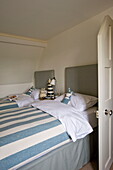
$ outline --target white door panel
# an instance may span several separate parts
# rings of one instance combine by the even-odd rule
[[[108,16],[106,16],[102,25],[99,32],[98,37],[98,69],[99,95],[99,170],[109,170],[110,167],[113,160],[113,136],[112,138],[113,120],[112,112],[113,108],[113,23],[112,19]]]

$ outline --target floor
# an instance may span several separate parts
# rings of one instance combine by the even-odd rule
[[[110,169],[111,170],[113,170],[113,162],[112,165]]]
[[[95,161],[92,161],[87,164],[82,168],[79,170],[98,170],[97,161],[93,160]]]
[[[93,162],[90,162],[87,164],[82,168],[79,170],[98,170],[97,163],[96,161],[91,161]],[[110,169],[111,170],[113,170],[113,163]]]

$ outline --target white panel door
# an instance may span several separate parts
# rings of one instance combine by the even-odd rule
[[[112,114],[113,108],[113,20],[108,16],[106,16],[100,29],[98,36],[98,75],[99,87],[98,85],[99,91],[99,170],[109,170],[110,167],[113,160],[113,118]]]

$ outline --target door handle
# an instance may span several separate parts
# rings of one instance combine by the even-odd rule
[[[105,115],[108,115],[109,113],[109,112],[106,108],[105,110]]]
[[[113,111],[111,109],[109,112],[110,117],[113,113]]]
[[[113,111],[112,110],[108,111],[110,110],[105,109],[105,115],[110,115],[110,117],[113,113]]]

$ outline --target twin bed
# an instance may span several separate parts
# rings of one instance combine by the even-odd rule
[[[72,122],[69,118],[68,112],[71,107],[66,105],[63,103],[55,101],[50,101],[35,102],[31,106],[27,107],[21,107],[20,109],[15,101],[4,100],[0,102],[0,165],[0,170],[15,169],[26,170],[30,169],[37,170],[78,170],[84,165],[96,154],[97,146],[97,121],[95,117],[96,106],[80,112],[80,111],[76,113],[76,121]],[[66,89],[70,87],[74,91],[75,91],[90,95],[97,96],[97,65],[91,65],[89,66],[84,66],[78,67],[66,68],[66,78],[65,79]],[[48,79],[54,77],[54,72],[52,69],[51,71],[37,72],[35,74],[35,84],[36,88],[44,87]],[[60,107],[55,111],[51,111],[50,105],[54,105]],[[77,133],[74,137],[73,136],[73,132],[70,131],[73,125]],[[87,122],[89,121],[93,129],[93,133]],[[81,138],[79,133],[80,129],[82,129]],[[87,135],[86,129],[88,129],[90,134]],[[78,124],[72,125],[77,121],[78,119]],[[39,80],[44,78],[44,82]],[[69,126],[65,126],[71,122]],[[65,118],[64,113],[67,114]],[[74,112],[73,108],[71,112]],[[86,84],[86,79],[87,81],[87,87]],[[81,73],[82,77],[79,75]],[[70,115],[74,113],[69,113]],[[80,124],[80,128],[78,128]]]

